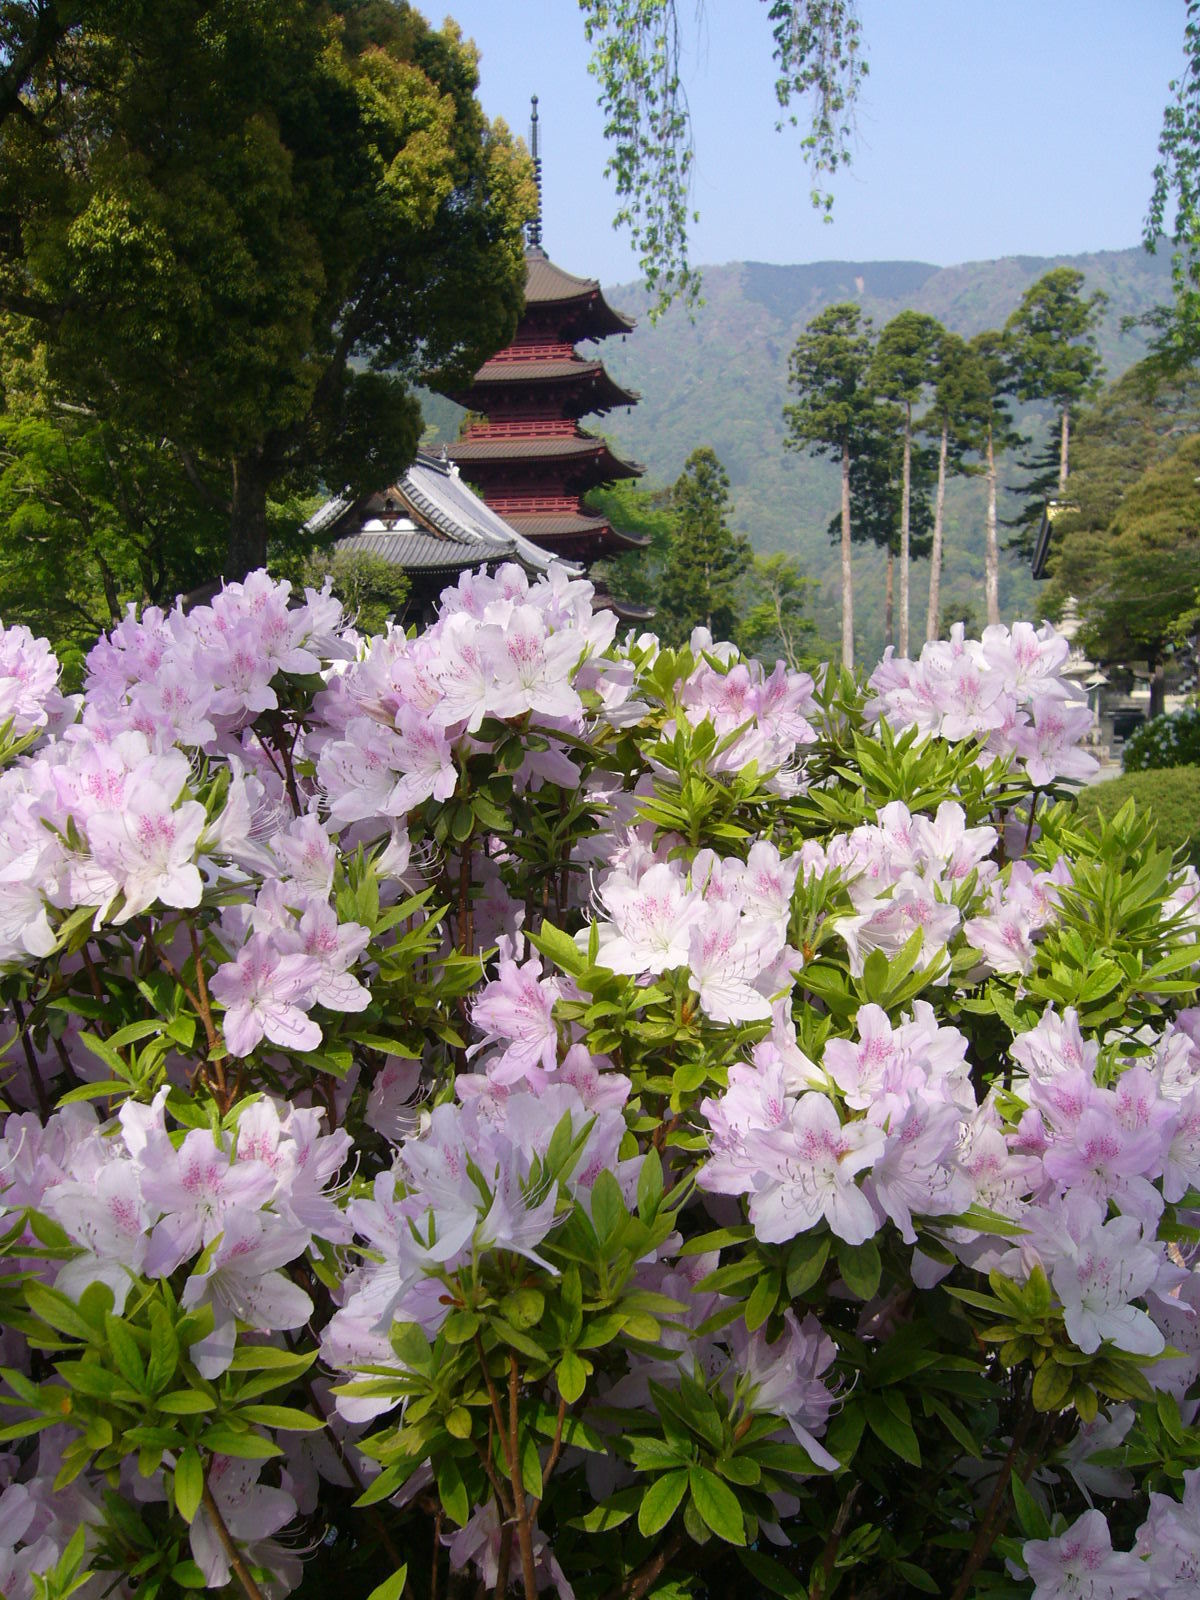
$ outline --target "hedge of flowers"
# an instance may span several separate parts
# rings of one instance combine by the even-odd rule
[[[1093,765],[1078,745],[1091,720],[1060,675],[1067,644],[1023,624],[926,646],[918,662],[886,658],[868,683],[761,667],[698,631],[684,651],[618,631],[585,582],[506,569],[462,578],[427,632],[359,639],[330,595],[251,576],[200,608],[130,615],[92,650],[84,696],[62,697],[49,647],[19,627],[0,634],[0,1069],[10,1110],[0,1140],[0,1591],[9,1600],[238,1588],[244,1595],[617,1597],[832,1596],[1193,1596],[1200,1566],[1200,1275],[1200,1015],[1196,1001],[1200,886],[1131,810],[1085,828],[1068,798]]]
[[[1186,707],[1176,712],[1158,716],[1134,729],[1127,740],[1122,753],[1122,769],[1130,772],[1200,764],[1200,708]]]

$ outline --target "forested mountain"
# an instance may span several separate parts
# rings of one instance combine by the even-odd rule
[[[787,356],[807,321],[828,305],[855,300],[879,329],[904,308],[927,312],[963,336],[1002,326],[1028,287],[1054,266],[1067,265],[1084,272],[1086,293],[1101,289],[1110,297],[1099,331],[1099,346],[1111,380],[1145,353],[1140,332],[1121,333],[1121,322],[1171,298],[1169,257],[1134,249],[1066,257],[1020,257],[941,268],[920,262],[822,262],[788,267],[746,262],[704,269],[704,304],[692,321],[676,306],[653,326],[648,317],[649,297],[639,283],[604,289],[610,302],[638,318],[638,327],[627,338],[606,340],[600,351],[614,378],[643,396],[635,409],[613,413],[598,424],[621,452],[645,464],[648,482],[670,484],[696,446],[711,445],[730,476],[734,527],[747,533],[759,552],[788,551],[820,582],[816,614],[826,637],[837,637],[838,593],[836,552],[827,528],[838,507],[838,472],[830,465],[783,451]],[[959,479],[948,490],[945,568],[942,587],[944,609],[982,625],[984,488],[980,479]],[[866,663],[879,655],[883,636],[883,553],[861,546],[855,555],[857,657]],[[1005,557],[999,598],[1004,616],[1039,615],[1040,593],[1021,562]],[[924,617],[928,563],[917,562],[913,576],[912,615]],[[1050,414],[1026,407],[1019,416],[1023,430],[1042,443]],[[1012,454],[1001,459],[1002,483],[1008,489],[1023,477]],[[1001,493],[1001,517],[1016,515],[1017,496]],[[443,401],[427,414],[446,427],[449,413]],[[570,271],[586,271],[586,263],[561,262]]]

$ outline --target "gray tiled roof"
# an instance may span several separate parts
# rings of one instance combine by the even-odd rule
[[[330,534],[342,552],[375,554],[413,571],[450,570],[514,560],[531,572],[545,572],[556,559],[573,571],[576,565],[538,547],[505,521],[463,483],[453,462],[422,454],[387,492],[354,500],[344,495],[331,498],[304,525],[310,535]],[[389,499],[422,525],[417,531],[362,529],[367,516],[374,520],[382,504]],[[339,523],[345,531],[338,537]]]

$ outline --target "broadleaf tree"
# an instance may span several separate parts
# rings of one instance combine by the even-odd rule
[[[268,496],[317,480],[364,490],[400,471],[415,452],[421,419],[411,384],[431,368],[465,375],[512,333],[524,286],[522,223],[533,202],[529,163],[501,125],[489,125],[476,101],[476,59],[453,25],[435,33],[409,5],[326,5],[316,0],[264,0],[257,5],[168,0],[154,8],[111,5],[95,28],[82,7],[25,76],[19,110],[0,123],[0,309],[31,322],[45,347],[48,382],[60,398],[134,434],[166,436],[197,489],[228,521],[224,574],[235,578],[266,558]]]

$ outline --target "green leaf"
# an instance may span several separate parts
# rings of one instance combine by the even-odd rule
[[[601,1243],[606,1243],[612,1239],[628,1216],[619,1185],[614,1175],[608,1168],[603,1168],[592,1185],[591,1202],[591,1217]]]
[[[868,1393],[862,1398],[867,1423],[873,1433],[888,1449],[913,1466],[921,1466],[919,1443],[910,1421],[897,1414],[881,1395]],[[897,1397],[902,1407],[903,1403],[902,1397]]]
[[[1029,1539],[1044,1540],[1051,1538],[1052,1529],[1048,1519],[1014,1467],[1011,1473],[1011,1489],[1013,1504],[1022,1533]]]
[[[507,1294],[500,1303],[500,1310],[505,1319],[518,1329],[525,1330],[535,1326],[540,1322],[544,1311],[545,1301],[544,1293],[534,1288],[519,1288]]]
[[[746,1549],[738,1551],[738,1558],[758,1583],[771,1593],[782,1597],[782,1600],[807,1600],[809,1591],[802,1581],[768,1556],[757,1550]]]
[[[656,1149],[652,1145],[645,1155],[639,1174],[637,1189],[637,1211],[643,1221],[651,1221],[656,1214],[663,1195],[663,1176],[661,1159]]]
[[[459,1405],[452,1408],[445,1418],[445,1425],[448,1432],[453,1437],[464,1440],[471,1437],[472,1429],[472,1424],[470,1412],[467,1407]]]
[[[286,1431],[307,1432],[319,1431],[324,1425],[322,1420],[301,1409],[283,1405],[265,1404],[254,1404],[239,1407],[237,1413],[238,1417],[250,1423]]]
[[[388,1578],[371,1590],[365,1600],[400,1600],[407,1578],[407,1564],[399,1568]]]
[[[540,953],[546,956],[565,972],[573,976],[580,976],[587,970],[588,962],[571,936],[549,923],[544,922],[539,931],[530,935],[531,942]]]
[[[621,1525],[639,1509],[643,1496],[643,1490],[639,1483],[616,1492],[584,1515],[573,1520],[571,1525],[589,1532],[603,1532]]]
[[[435,1474],[439,1499],[447,1515],[460,1526],[464,1526],[471,1516],[471,1502],[457,1464],[453,1457],[445,1456],[437,1463]]]
[[[195,1447],[190,1445],[179,1454],[175,1468],[173,1484],[176,1508],[181,1516],[187,1523],[191,1523],[201,1502],[204,1483],[204,1472],[200,1454]]]
[[[1074,1377],[1070,1368],[1060,1364],[1051,1357],[1043,1362],[1034,1375],[1031,1396],[1036,1409],[1043,1412],[1056,1411],[1063,1408],[1073,1387]]]
[[[207,1589],[207,1579],[203,1571],[193,1559],[187,1559],[176,1564],[171,1568],[170,1575],[173,1582],[185,1589]]]
[[[692,1502],[701,1519],[712,1532],[728,1543],[744,1546],[746,1541],[740,1503],[734,1491],[711,1471],[703,1466],[695,1465],[688,1470],[688,1479]]]
[[[573,1404],[584,1394],[588,1374],[583,1361],[575,1351],[568,1350],[564,1352],[556,1369],[556,1377],[560,1393],[569,1406]]]
[[[780,1284],[777,1275],[773,1273],[764,1273],[756,1282],[746,1303],[744,1314],[747,1330],[752,1333],[764,1323],[775,1309],[778,1300]]]
[[[178,1366],[180,1350],[172,1321],[165,1307],[157,1300],[150,1305],[150,1350],[146,1373],[146,1387],[151,1394],[158,1394],[172,1378]]]
[[[155,1402],[157,1409],[168,1415],[192,1415],[217,1410],[217,1399],[194,1389],[187,1388],[170,1391],[159,1396]]]
[[[839,1240],[837,1251],[838,1269],[845,1284],[857,1298],[866,1301],[872,1299],[878,1290],[881,1276],[882,1264],[878,1248],[872,1239],[858,1245],[851,1245]]]
[[[638,1529],[646,1537],[651,1537],[664,1527],[676,1511],[689,1485],[689,1473],[687,1468],[677,1468],[656,1479],[647,1489],[638,1512]]]
[[[105,1318],[105,1329],[108,1346],[122,1376],[136,1389],[145,1388],[146,1370],[137,1341],[126,1322],[110,1313]]]
[[[829,1232],[809,1232],[798,1236],[793,1242],[788,1254],[786,1272],[786,1285],[789,1298],[798,1299],[819,1280],[826,1264],[832,1241]]]
[[[219,1422],[208,1428],[201,1437],[201,1443],[211,1451],[241,1459],[262,1460],[281,1455],[283,1451],[276,1444],[251,1431],[240,1432],[225,1424]]]

